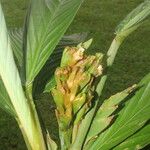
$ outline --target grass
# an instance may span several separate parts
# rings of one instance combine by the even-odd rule
[[[89,38],[93,37],[94,41],[92,46],[90,50],[90,53],[101,51],[105,54],[108,49],[110,44],[114,36],[114,31],[117,24],[134,8],[144,0],[107,0],[86,0],[82,6],[75,19],[69,28],[67,33],[85,32],[89,32]],[[106,87],[104,91],[104,97],[108,96],[112,94],[136,83],[145,75],[150,71],[150,36],[149,37],[150,29],[150,21],[146,21],[140,29],[132,34],[124,43],[119,51],[116,59],[112,69],[111,70],[111,74]],[[0,111],[0,150],[25,150],[26,148],[24,143],[22,139],[22,136],[14,120],[9,116],[2,111]],[[27,7],[27,1],[23,0],[1,0],[4,10],[8,27],[11,28],[18,27],[22,26],[25,14]],[[43,115],[46,125],[49,129],[54,139],[58,140],[56,127],[57,127],[56,121],[54,117],[54,107],[53,102],[48,99],[48,95],[42,95],[38,98],[37,103]]]

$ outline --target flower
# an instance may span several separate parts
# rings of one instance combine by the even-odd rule
[[[52,90],[52,94],[57,107],[56,111],[57,117],[58,120],[61,125],[61,127],[66,128],[72,123],[73,119],[75,123],[78,123],[82,118],[86,112],[90,108],[92,99],[93,99],[94,87],[94,80],[102,74],[102,67],[101,63],[103,55],[99,53],[95,54],[97,55],[92,55],[86,56],[84,48],[80,47],[79,48],[75,47],[68,47],[64,50],[63,54],[60,67],[57,68],[55,72],[56,87]]]

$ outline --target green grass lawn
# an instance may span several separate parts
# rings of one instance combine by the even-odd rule
[[[92,53],[102,51],[100,52],[106,53],[112,40],[114,36],[114,31],[117,24],[134,8],[144,0],[86,0],[80,9],[75,19],[69,28],[67,33],[88,32],[88,38],[94,37],[94,41],[90,51]],[[150,21],[146,21],[140,29],[132,34],[124,43],[121,47],[111,71],[110,77],[107,83],[107,86],[104,91],[104,97],[114,93],[123,89],[137,82],[145,75],[150,71]],[[21,134],[14,120],[9,116],[2,111],[0,111],[0,150],[26,150]],[[25,14],[27,7],[27,1],[23,0],[0,0],[2,3],[6,18],[8,28],[22,27]],[[53,102],[48,99],[49,95],[42,95],[38,98],[37,103],[39,107],[44,118],[46,126],[48,127],[53,138],[58,141],[57,132],[56,128],[57,128],[56,120],[54,117],[54,107]]]

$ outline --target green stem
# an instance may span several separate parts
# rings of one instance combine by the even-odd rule
[[[31,143],[31,140],[28,136],[28,131],[25,131],[23,127],[23,126],[19,120],[18,118],[17,121],[21,130],[26,144],[28,149],[31,150],[47,150],[43,135],[38,116],[35,106],[32,96],[32,84],[28,85],[30,86],[26,86],[26,96],[28,101],[30,113],[31,117],[30,115],[32,122],[32,130],[33,136],[32,134],[33,138],[32,141],[33,141],[35,142]]]
[[[59,130],[59,134],[61,145],[61,150],[68,150],[70,146],[71,142],[71,138],[72,130],[71,128],[63,131]]]
[[[109,67],[113,65],[111,64],[113,64],[117,53],[119,48],[123,41],[125,37],[120,36],[116,36],[113,41],[107,53],[107,58],[108,56],[107,62],[107,66]]]
[[[73,127],[72,138],[72,143],[74,143],[76,138],[79,126],[79,122],[77,125],[76,123]]]
[[[23,128],[21,123],[17,117],[16,120],[22,133],[24,140],[26,144],[28,150],[32,150],[32,148],[28,137],[27,136],[25,131],[24,128]]]

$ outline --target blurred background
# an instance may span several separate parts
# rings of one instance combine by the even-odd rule
[[[89,53],[101,52],[106,53],[111,43],[114,36],[115,28],[126,15],[134,8],[144,0],[85,0],[85,1],[68,30],[66,34],[71,34],[75,33],[88,32],[88,38],[93,38],[94,40],[92,45],[89,51]],[[113,66],[107,82],[107,86],[104,90],[103,97],[107,97],[111,94],[113,94],[126,88],[136,83],[150,71],[150,21],[146,21],[140,28],[131,35],[127,39],[123,44],[118,52],[117,57]],[[0,150],[26,150],[26,148],[20,132],[15,121],[9,116],[4,112],[0,109]],[[24,19],[28,5],[28,0],[0,0],[2,4],[5,15],[8,28],[17,28],[23,26]],[[54,114],[54,105],[48,94],[38,96],[36,101],[38,106],[41,111],[43,117],[44,115],[45,124],[48,128],[54,139],[58,141],[57,133],[58,134],[56,129],[57,125],[56,120]]]

